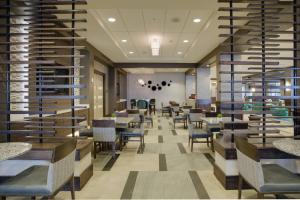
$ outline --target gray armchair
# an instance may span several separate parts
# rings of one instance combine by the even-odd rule
[[[210,144],[211,146],[212,151],[214,151],[213,138],[213,134],[209,133],[202,129],[195,129],[195,125],[191,123],[188,124],[189,138],[188,145],[192,144],[191,145],[191,152],[193,152],[193,144],[196,143],[206,143],[208,147],[209,147]],[[204,141],[199,141],[199,139],[206,139],[206,142]]]
[[[94,149],[94,158],[96,158],[97,146],[99,146],[104,143],[111,143],[112,145],[112,156],[115,157],[116,151],[116,143],[118,138],[116,134],[116,129],[115,120],[93,120],[93,129]]]
[[[74,172],[75,158],[76,140],[70,138],[70,140],[56,147],[53,153],[52,159],[48,165],[39,165],[33,166],[29,168],[17,175],[13,177],[9,178],[5,180],[0,183],[0,196],[3,200],[8,196],[25,196],[32,197],[33,199],[37,196],[41,196],[52,199],[60,190],[65,184],[70,184],[70,187],[72,199],[75,199],[74,184]]]
[[[286,169],[276,164],[262,164],[260,160],[259,154],[257,148],[252,144],[248,143],[247,138],[235,137],[235,142],[236,146],[237,156],[239,174],[239,183],[238,198],[241,199],[242,190],[242,186],[244,181],[250,185],[256,190],[258,198],[263,198],[265,194],[285,194],[300,193],[300,177]]]

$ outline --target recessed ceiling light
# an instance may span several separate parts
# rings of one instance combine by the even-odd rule
[[[132,51],[130,51],[129,54],[134,54],[134,52]]]
[[[125,43],[128,41],[125,39],[123,39],[122,42]]]
[[[182,55],[182,52],[180,51],[176,53],[179,55]]]
[[[190,41],[188,40],[183,40],[184,43],[188,43]]]
[[[116,19],[112,17],[108,18],[108,21],[113,23],[114,21],[115,23]]]
[[[202,21],[200,20],[202,19],[197,18],[193,19],[193,22],[196,23],[200,23]]]

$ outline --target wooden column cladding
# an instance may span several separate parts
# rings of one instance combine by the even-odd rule
[[[300,133],[299,128],[300,125],[299,116],[299,92],[300,86],[299,77],[299,41],[299,7],[300,5],[299,0],[290,1],[270,0],[218,0],[221,6],[219,10],[221,16],[218,18],[224,23],[218,27],[223,32],[219,36],[225,38],[223,51],[220,55],[220,74],[227,75],[227,79],[220,79],[221,88],[220,95],[228,95],[227,99],[221,102],[221,111],[223,115],[230,116],[234,123],[237,115],[246,114],[254,114],[260,120],[250,125],[258,129],[258,133],[262,136],[262,142],[266,142],[267,134],[274,134],[278,133],[278,128],[289,127],[295,129],[294,134],[296,135]],[[284,125],[275,121],[280,118],[287,118],[295,121],[293,125]],[[279,116],[275,113],[277,109],[285,110],[289,110],[290,116]],[[281,90],[292,90],[291,95],[282,95]],[[227,133],[239,134],[239,130],[235,130],[232,126],[232,131],[227,131]],[[279,83],[283,81],[291,81],[290,85],[283,85]],[[245,110],[245,104],[251,105],[252,110]],[[243,92],[240,85],[245,85]],[[247,96],[245,99],[243,95]]]
[[[87,1],[79,0],[0,0],[0,25],[1,29],[0,38],[0,62],[1,66],[0,70],[1,76],[0,85],[1,95],[4,94],[5,98],[0,97],[0,114],[1,116],[0,135],[6,135],[6,141],[12,141],[17,134],[19,137],[31,135],[38,136],[55,136],[60,129],[69,129],[73,137],[76,131],[80,128],[79,122],[85,120],[85,117],[78,115],[76,110],[86,108],[79,104],[80,99],[86,98],[75,91],[86,86],[79,81],[82,77],[79,73],[79,69],[85,67],[80,65],[80,50],[86,47],[77,45],[77,40],[85,40],[85,38],[80,36],[80,32],[85,31],[82,25],[86,22],[85,18],[86,10],[83,9]],[[12,98],[15,94],[20,94],[17,98]],[[23,83],[16,86],[15,83]],[[68,113],[63,115],[60,113]]]

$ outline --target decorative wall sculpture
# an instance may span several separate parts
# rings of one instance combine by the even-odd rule
[[[165,81],[160,81],[162,82],[155,84],[155,82],[154,84],[152,80],[148,80],[146,84],[142,79],[139,79],[138,81],[141,86],[143,87],[147,87],[153,91],[161,91],[163,88],[164,87],[168,86],[169,87],[171,86],[172,80],[167,81],[169,82]]]

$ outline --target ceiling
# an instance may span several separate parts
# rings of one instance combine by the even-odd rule
[[[129,73],[138,74],[146,74],[163,73],[173,73],[171,72],[178,73],[184,73],[190,69],[188,68],[124,68],[125,71]]]
[[[84,34],[89,42],[108,57],[114,62],[156,62],[168,63],[172,62],[177,63],[195,63],[212,51],[224,39],[218,37],[219,33],[218,26],[218,5],[217,0],[190,0],[186,1],[178,0],[153,0],[149,1],[145,0],[88,0],[88,5],[84,7],[88,10],[87,18],[88,20],[87,27],[88,31]],[[159,37],[161,42],[160,56],[152,56],[149,39],[153,36]],[[193,23],[195,18],[202,19],[200,23]],[[107,18],[115,18],[115,22],[109,22]],[[189,40],[185,44],[183,40]],[[128,42],[121,42],[125,40]]]

